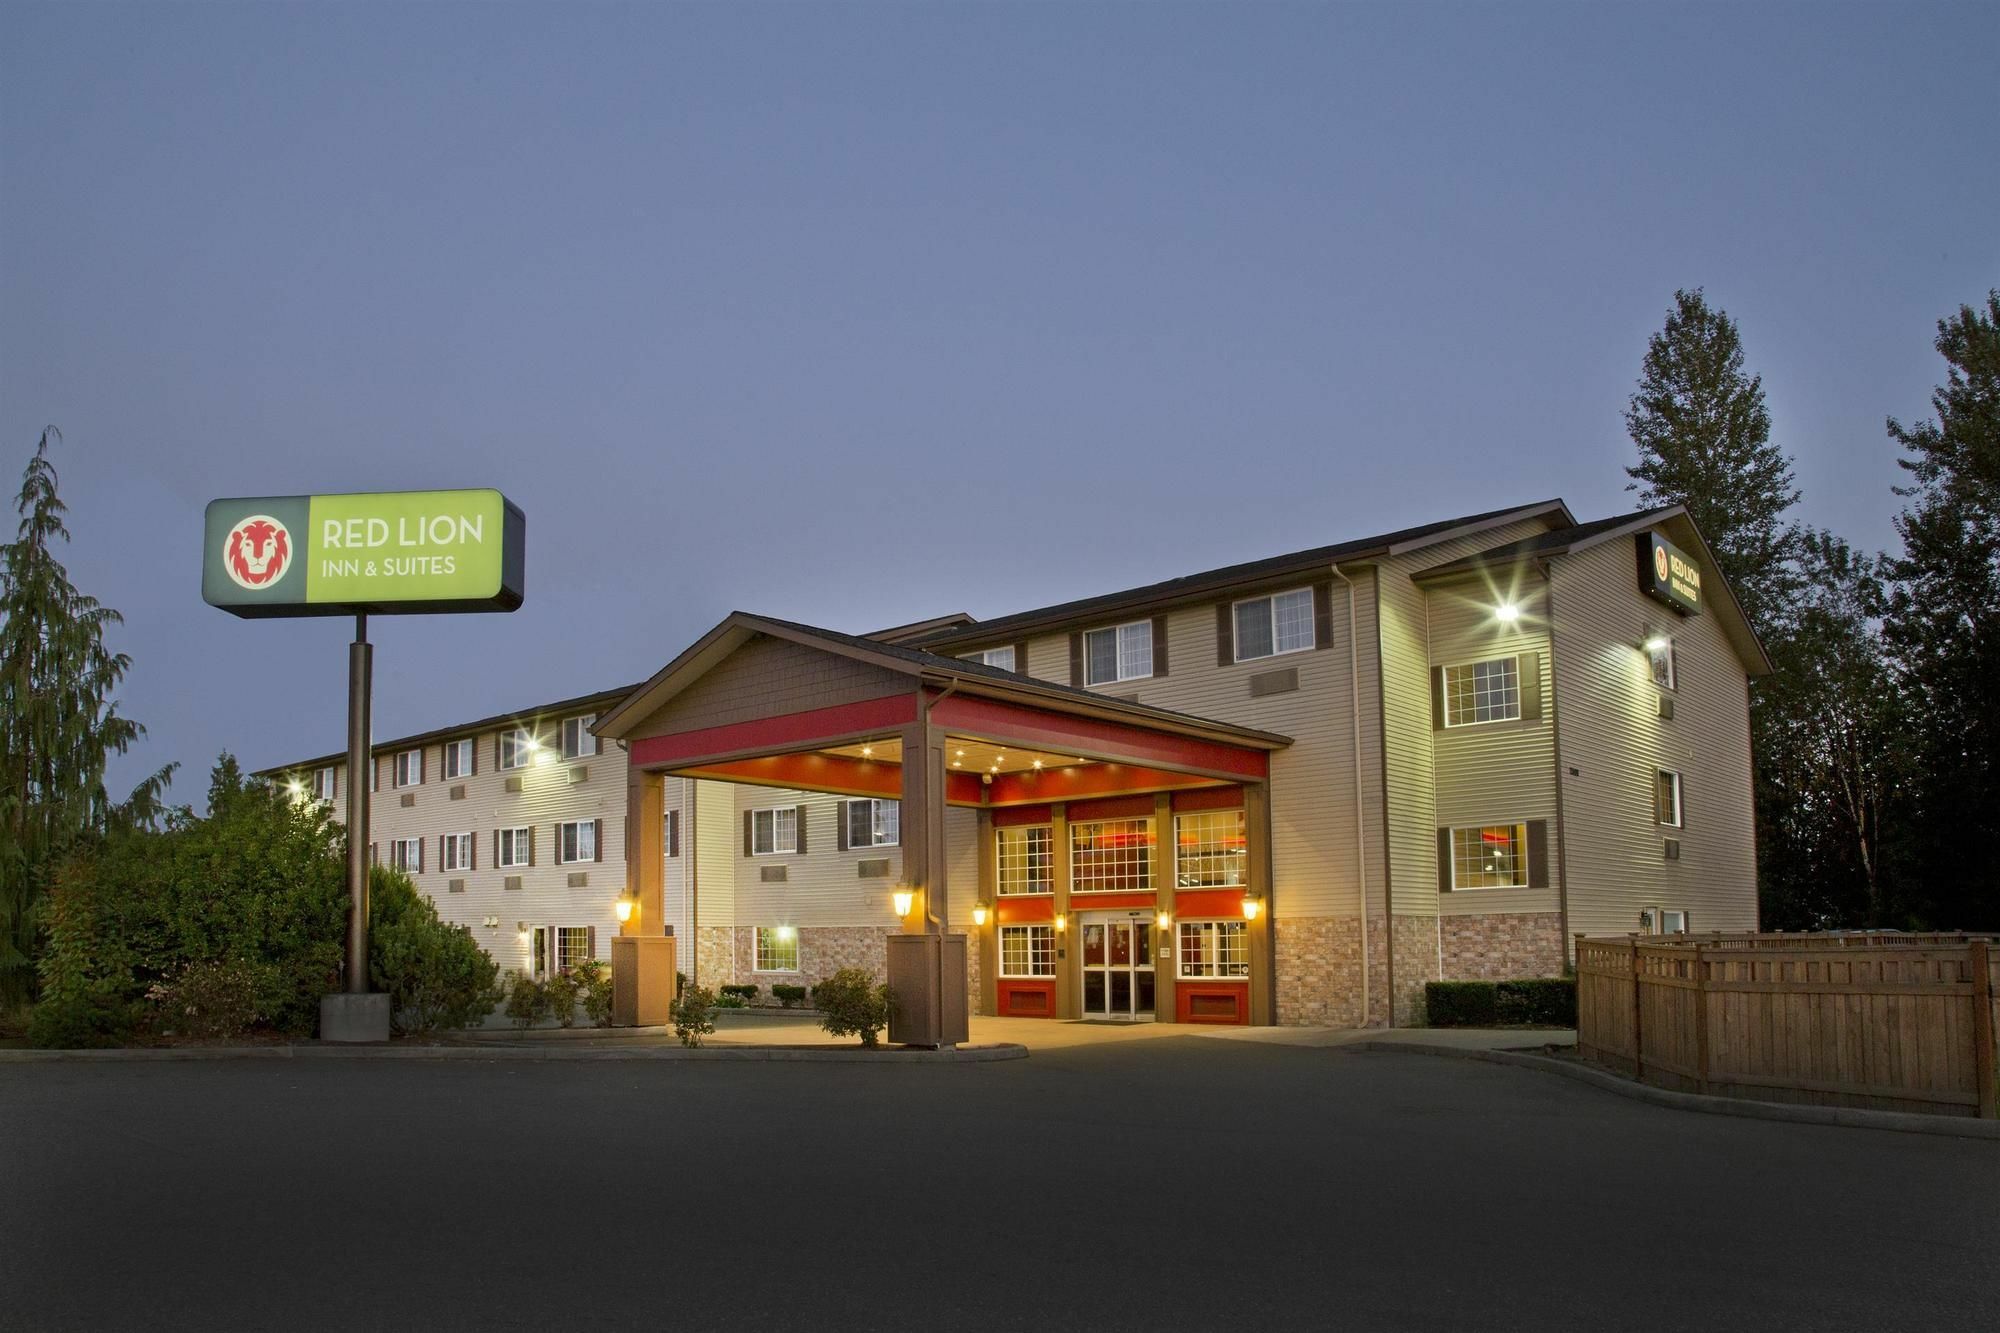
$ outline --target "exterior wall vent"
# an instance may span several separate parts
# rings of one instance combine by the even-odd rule
[[[1674,702],[1672,698],[1665,695],[1659,695],[1657,710],[1658,717],[1664,720],[1672,720],[1674,716]]]
[[[890,873],[890,861],[886,858],[861,859],[857,864],[857,874],[859,878],[887,878]]]
[[[402,793],[399,799],[399,803],[402,808],[410,808],[415,806],[416,802],[416,798],[414,793]]]
[[[788,878],[788,867],[781,865],[768,865],[760,868],[762,882],[769,883],[777,883],[786,882]]]
[[[587,781],[589,771],[587,766],[580,765],[571,767],[568,771],[568,782],[572,785],[577,785]]]
[[[454,801],[466,799],[467,790],[464,783],[452,785],[448,792],[448,799]]]
[[[518,774],[505,779],[505,790],[510,793],[520,793],[523,789],[522,779]]]
[[[1669,838],[1664,840],[1664,859],[1671,861],[1677,861],[1681,859],[1681,841],[1676,838]]]
[[[588,872],[570,872],[567,876],[567,887],[572,888],[582,888],[588,886]]]
[[[509,875],[504,878],[502,887],[506,890],[520,890],[522,887],[522,877],[519,875]]]
[[[466,891],[466,881],[462,878],[454,878],[448,881],[448,892],[455,893],[462,893]]]
[[[1259,672],[1249,677],[1249,693],[1251,697],[1261,697],[1297,691],[1300,687],[1297,667],[1288,667],[1281,669]]]

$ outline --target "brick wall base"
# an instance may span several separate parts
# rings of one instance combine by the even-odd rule
[[[1566,964],[1560,913],[1494,913],[1471,915],[1448,915],[1441,918],[1445,978],[1457,980],[1500,980],[1561,975]]]
[[[1431,916],[1397,915],[1393,919],[1393,977],[1394,987],[1392,1019],[1393,1026],[1409,1026],[1421,1022],[1424,1011],[1424,986],[1427,981],[1439,979],[1439,918]]]
[[[886,981],[886,936],[900,932],[894,927],[861,926],[833,927],[798,927],[799,969],[793,972],[759,972],[754,969],[755,927],[704,927],[699,931],[700,983],[712,990],[724,984],[757,984],[761,989],[755,1003],[760,1006],[778,1005],[770,990],[775,983],[810,988],[845,967],[861,967],[879,982]],[[969,1012],[979,1013],[979,961],[976,936],[968,939],[968,985]]]
[[[1353,916],[1327,917],[1277,917],[1274,922],[1277,962],[1276,1023],[1287,1026],[1358,1026],[1360,1021],[1360,995],[1359,920]]]

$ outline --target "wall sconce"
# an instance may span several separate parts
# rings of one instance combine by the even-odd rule
[[[629,922],[633,916],[636,904],[631,894],[627,893],[620,896],[616,901],[614,907],[616,918],[621,924]]]
[[[914,890],[907,888],[898,888],[892,892],[892,904],[896,915],[900,918],[907,918],[911,913],[914,901]]]
[[[986,924],[989,914],[989,905],[983,901],[976,903],[972,911],[972,919],[976,927],[982,927]]]
[[[1168,929],[1171,925],[1172,917],[1171,913],[1163,910],[1157,913],[1156,919],[1156,923],[1159,929],[1164,930]]]
[[[1066,931],[1066,914],[1058,913],[1054,919],[1054,926],[1056,931],[1060,933]]]
[[[1252,892],[1246,892],[1241,901],[1241,908],[1244,918],[1248,921],[1256,920],[1261,910],[1261,902]]]
[[[1650,654],[1664,650],[1669,646],[1669,640],[1666,636],[1659,634],[1652,634],[1642,641],[1642,650]]]

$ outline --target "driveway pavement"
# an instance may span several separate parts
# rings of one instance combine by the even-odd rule
[[[2000,1327],[2000,1147],[1988,1142],[1689,1115],[1531,1071],[1438,1058],[1157,1034],[1038,1051],[1022,1062],[953,1066],[457,1060],[36,1065],[0,1068],[0,1324],[11,1330],[98,1328],[1297,1328]]]

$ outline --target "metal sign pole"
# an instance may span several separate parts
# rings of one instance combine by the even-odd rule
[[[348,808],[347,883],[351,899],[346,952],[346,992],[363,995],[369,989],[368,969],[370,782],[363,777],[371,762],[372,645],[367,640],[367,615],[358,613],[355,619],[355,637],[349,648],[348,733]]]

